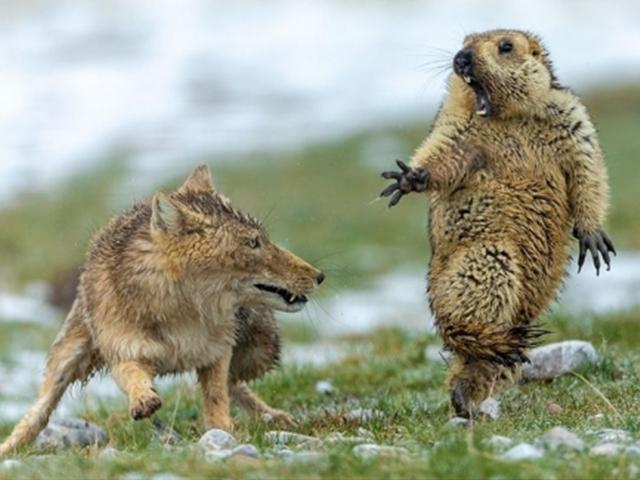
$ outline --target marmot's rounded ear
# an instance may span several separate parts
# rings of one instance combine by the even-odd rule
[[[195,168],[189,176],[178,190],[179,192],[183,192],[187,190],[196,191],[207,191],[211,192],[216,191],[212,181],[210,171],[207,165],[201,164]]]
[[[169,196],[161,192],[156,192],[153,197],[151,203],[152,210],[151,223],[151,227],[152,231],[157,231],[167,233],[179,233],[184,223],[184,215],[179,208],[171,199]]]

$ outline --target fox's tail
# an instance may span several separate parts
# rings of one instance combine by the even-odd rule
[[[90,335],[80,316],[77,299],[73,305],[60,333],[54,342],[49,353],[44,380],[39,392],[37,400],[27,413],[14,428],[11,434],[0,446],[0,457],[4,456],[33,441],[40,431],[44,429],[47,424],[51,414],[56,407],[69,385],[75,381],[87,379],[93,369],[92,360],[92,343]]]

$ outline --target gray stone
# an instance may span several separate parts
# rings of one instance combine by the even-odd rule
[[[590,450],[589,454],[593,456],[614,456],[622,452],[623,448],[621,444],[609,442],[610,443],[603,443],[595,446]]]
[[[379,444],[361,444],[354,447],[352,451],[354,455],[364,460],[368,460],[379,457],[404,457],[409,454],[408,450],[402,447],[378,445]]]
[[[529,353],[530,363],[525,363],[522,368],[522,379],[529,380],[553,379],[597,360],[597,354],[591,343],[583,341],[573,340],[544,345],[546,346],[535,348]]]
[[[544,453],[541,449],[533,445],[525,443],[521,443],[513,447],[503,454],[501,458],[505,460],[511,461],[532,460],[539,459],[543,457]]]
[[[323,443],[319,438],[295,433],[287,431],[270,431],[265,434],[267,441],[273,444],[278,445],[302,446],[316,448],[321,447]]]
[[[317,462],[324,459],[325,455],[320,452],[314,451],[292,451],[287,449],[280,452],[280,456],[283,461],[287,463],[306,463]]]
[[[104,449],[98,454],[98,458],[106,460],[113,460],[119,458],[123,455],[120,451],[112,447],[108,447]]]
[[[356,431],[357,436],[367,438],[371,440],[375,438],[372,432],[362,427],[358,427]]]
[[[632,441],[632,437],[630,433],[626,430],[606,428],[604,428],[593,431],[588,432],[595,435],[599,444],[606,443],[627,443]]]
[[[464,427],[468,425],[469,424],[469,420],[465,418],[459,417],[454,417],[450,419],[449,419],[445,425],[446,428],[451,428]]]
[[[144,480],[148,477],[146,475],[140,472],[128,472],[120,476],[120,480]]]
[[[384,417],[383,412],[375,409],[366,409],[359,408],[351,410],[344,415],[345,420],[350,421],[355,421],[366,422],[370,421],[374,419],[379,419]]]
[[[237,440],[230,434],[224,430],[216,429],[212,429],[208,431],[199,439],[198,444],[208,452],[220,451],[232,449],[238,445]]]
[[[478,412],[494,420],[498,419],[500,416],[500,405],[499,401],[494,398],[489,397],[480,404],[478,408]]]
[[[153,475],[150,480],[182,480],[185,478],[169,472],[163,472]]]
[[[442,347],[435,345],[430,345],[425,348],[424,353],[425,360],[429,362],[438,363],[444,363],[448,362],[452,355],[451,352],[442,349]]]
[[[640,444],[636,444],[628,446],[625,449],[625,454],[631,456],[640,456]]]
[[[204,458],[208,461],[214,462],[218,462],[228,459],[232,454],[232,449],[221,449],[217,450],[213,449],[211,450],[205,450]]]
[[[155,417],[153,421],[154,430],[153,435],[153,439],[163,444],[168,445],[176,445],[182,442],[182,437],[170,426]]]
[[[252,444],[241,444],[234,448],[231,453],[231,456],[242,456],[254,458],[260,458],[260,453],[256,446]]]
[[[108,443],[108,437],[105,431],[96,425],[83,420],[71,418],[52,418],[47,427],[39,433],[35,441],[35,447],[41,450],[50,449],[57,449],[73,447],[104,446]]]
[[[321,380],[323,381],[319,381],[315,384],[315,388],[316,392],[325,395],[331,395],[334,393],[335,389],[333,385],[330,381],[326,380]]]
[[[12,470],[13,469],[18,468],[22,466],[22,462],[19,461],[14,459],[7,459],[5,460],[0,462],[0,471]]]
[[[348,436],[343,434],[339,432],[333,432],[325,437],[324,441],[331,444],[344,443],[350,443],[355,444],[362,443],[366,443],[371,441],[371,436]]]
[[[494,435],[484,442],[488,446],[495,449],[505,449],[509,447],[513,444],[513,440],[509,437],[498,435]]]
[[[562,448],[570,450],[580,450],[584,449],[585,445],[582,439],[572,432],[563,427],[558,426],[551,429],[544,434],[539,440],[540,444],[550,449],[555,449]]]

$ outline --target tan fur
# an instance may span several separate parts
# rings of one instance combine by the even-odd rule
[[[290,416],[265,404],[244,383],[262,375],[278,363],[280,342],[273,310],[295,311],[301,308],[305,300],[288,302],[278,294],[255,288],[258,283],[286,289],[292,295],[302,296],[311,292],[323,278],[320,272],[293,254],[271,243],[265,230],[256,220],[233,209],[227,199],[215,191],[206,166],[197,167],[178,192],[169,194],[157,193],[151,200],[140,203],[116,218],[97,235],[89,252],[75,302],[50,352],[44,381],[36,403],[0,447],[0,456],[32,441],[46,425],[50,415],[68,386],[75,381],[84,381],[94,372],[106,367],[129,398],[131,415],[136,419],[150,417],[162,404],[153,382],[155,376],[195,370],[203,392],[205,425],[229,430],[233,425],[229,415],[229,393],[239,404],[259,416],[265,416],[291,423]]]
[[[429,175],[431,258],[429,274],[429,298],[439,332],[456,357],[449,379],[457,410],[473,409],[476,404],[501,385],[517,377],[517,364],[524,360],[532,339],[540,333],[533,326],[537,318],[549,305],[562,283],[569,254],[571,228],[590,235],[602,227],[607,206],[608,188],[606,169],[594,127],[579,99],[555,80],[547,54],[537,36],[518,31],[499,30],[467,36],[463,46],[472,49],[476,76],[483,84],[498,112],[488,119],[476,114],[476,95],[459,75],[450,76],[447,95],[430,134],[412,158],[411,167],[425,169]],[[501,56],[497,47],[505,38],[513,42],[513,52]]]

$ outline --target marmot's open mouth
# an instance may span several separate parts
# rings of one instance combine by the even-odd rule
[[[463,81],[469,85],[474,91],[476,98],[476,113],[481,116],[486,117],[491,116],[496,112],[490,100],[487,91],[481,83],[473,77],[469,75],[461,75]]]
[[[272,285],[260,284],[254,284],[255,287],[261,290],[279,295],[287,304],[291,305],[303,303],[307,303],[308,299],[305,295],[296,295],[289,291],[283,288],[277,287]]]

